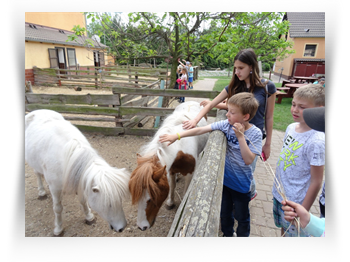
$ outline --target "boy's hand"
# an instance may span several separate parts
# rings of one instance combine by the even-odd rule
[[[232,130],[233,129],[235,133],[237,138],[239,138],[243,136],[244,138],[244,133],[245,129],[243,125],[239,123],[235,123],[234,122],[233,126]]]
[[[162,143],[169,141],[170,143],[166,146],[168,146],[175,142],[178,138],[178,137],[175,133],[175,135],[164,134],[164,135],[159,136],[159,141]]]

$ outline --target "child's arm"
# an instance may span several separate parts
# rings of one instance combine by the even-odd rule
[[[189,130],[187,130],[174,134],[166,134],[162,135],[159,137],[159,141],[162,143],[169,141],[170,142],[168,145],[168,146],[170,145],[180,138],[180,139],[184,137],[200,135],[208,132],[212,131],[211,126],[211,124],[209,124],[209,125],[201,127],[194,128]]]
[[[180,60],[179,58],[178,61],[184,68],[185,66]]]
[[[221,109],[228,110],[227,103],[223,102],[221,103],[220,103],[215,106],[214,107],[218,109]],[[206,107],[205,106],[210,103],[210,100],[204,100],[200,103],[200,106]]]
[[[242,157],[246,165],[248,165],[252,164],[256,156],[249,148],[249,146],[248,146],[244,136],[244,127],[242,124],[238,123],[234,123],[233,125],[233,129],[239,142],[240,149]]]
[[[324,166],[312,166],[311,164],[311,178],[310,185],[308,189],[305,197],[302,204],[307,211],[309,211],[315,200],[321,188],[322,184],[324,168]]]

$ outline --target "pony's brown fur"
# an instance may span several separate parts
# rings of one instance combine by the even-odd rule
[[[180,173],[184,176],[188,175],[186,174],[191,174],[194,172],[196,164],[196,160],[195,159],[192,155],[188,154],[186,154],[182,151],[179,151],[169,171],[174,174],[176,173]]]
[[[165,183],[167,187],[167,195],[169,190],[169,186],[167,181],[166,172],[165,170],[166,166],[162,166],[157,156],[156,155],[149,157],[141,157],[139,154],[137,160],[137,165],[136,169],[132,172],[131,177],[129,183],[129,188],[132,198],[132,204],[136,204],[140,200],[143,195],[145,190],[147,189],[151,199],[155,202],[157,202],[158,198],[164,198],[160,196],[163,195],[162,190],[164,186],[163,184]],[[160,181],[162,185],[160,187]]]

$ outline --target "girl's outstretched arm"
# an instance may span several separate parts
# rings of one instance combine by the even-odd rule
[[[183,123],[183,128],[186,129],[190,129],[196,127],[196,126],[201,119],[214,107],[227,98],[228,94],[226,90],[224,88],[218,96],[217,96],[211,101],[198,113],[196,117],[191,120],[185,121]]]
[[[166,142],[170,142],[168,145],[168,146],[175,142],[176,140],[180,140],[182,138],[186,137],[199,135],[212,131],[211,126],[211,124],[209,124],[209,125],[201,127],[195,128],[188,130],[183,131],[175,134],[164,134],[160,136],[159,137],[159,141],[162,143]]]

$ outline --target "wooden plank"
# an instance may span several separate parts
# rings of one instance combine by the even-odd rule
[[[189,237],[198,236],[213,237],[218,236],[219,225],[220,221],[220,214],[222,189],[226,150],[227,141],[225,135],[220,131],[213,131],[210,135],[206,146],[204,150],[204,154],[187,191],[177,211],[170,230],[167,237],[178,237],[184,236]],[[216,121],[226,119],[225,115],[227,111],[220,109]]]
[[[128,122],[131,120],[129,119],[118,119],[114,118],[96,117],[89,117],[71,116],[66,116],[64,117],[66,120],[73,121],[91,121],[108,122]]]
[[[141,89],[133,88],[117,87],[113,87],[112,89],[113,93],[140,95],[158,96],[175,97],[179,97],[183,96],[190,97],[200,97],[212,99],[216,97],[219,93],[218,91],[213,91],[191,90],[186,90],[166,89],[162,90],[158,89]]]
[[[149,136],[154,136],[154,134],[159,130],[155,129],[145,129],[135,128],[111,127],[99,127],[91,126],[79,125],[75,125],[80,131],[88,133],[97,133],[102,134],[107,136],[128,135]]]
[[[175,108],[158,108],[136,107],[125,107],[119,106],[112,108],[101,107],[85,106],[74,106],[55,104],[26,104],[26,111],[31,111],[41,109],[48,109],[56,111],[61,113],[74,114],[79,114],[102,115],[112,116],[123,115],[132,115],[153,116],[162,116],[172,114]]]
[[[120,127],[112,127],[114,128],[108,127],[99,127],[93,126],[79,125],[75,125],[80,131],[88,133],[95,133],[102,134],[108,136],[115,136],[119,135],[124,134],[125,131],[124,128]]]
[[[32,111],[40,109],[47,109],[56,111],[60,113],[75,114],[100,115],[113,116],[115,116],[119,114],[119,107],[110,108],[104,107],[82,106],[72,106],[56,104],[27,104],[25,107],[27,111]]]
[[[100,105],[119,105],[119,99],[118,95],[100,95],[96,94],[76,95],[51,94],[26,93],[25,96],[28,102],[32,104],[77,104]]]
[[[119,106],[120,114],[123,115],[134,115],[153,116],[163,116],[171,114],[174,110],[174,108],[159,108],[139,107],[129,107]]]

